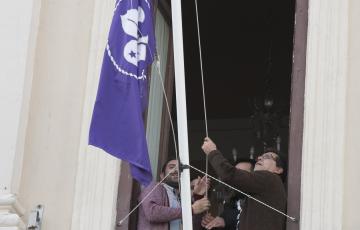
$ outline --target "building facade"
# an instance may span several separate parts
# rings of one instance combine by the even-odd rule
[[[131,180],[122,162],[101,151],[87,145],[88,131],[97,89],[101,64],[114,4],[112,0],[71,1],[67,0],[34,0],[2,3],[0,18],[1,23],[0,88],[2,112],[0,116],[1,155],[0,168],[0,229],[24,229],[28,222],[31,211],[39,204],[44,206],[42,229],[61,230],[115,229],[117,214],[117,201],[126,196],[119,187],[119,180]],[[360,108],[358,101],[360,94],[360,46],[357,42],[360,38],[360,3],[355,0],[297,0],[295,31],[294,64],[300,58],[304,58],[303,65],[293,69],[293,86],[304,84],[303,105],[298,106],[303,111],[301,133],[293,134],[301,137],[300,146],[290,146],[290,148],[301,148],[299,170],[299,199],[290,202],[298,203],[297,211],[288,214],[297,216],[300,221],[288,224],[288,229],[317,230],[322,229],[355,230],[360,228],[360,220],[356,215],[360,200],[356,195],[360,192],[360,174],[357,170],[357,164],[360,160],[359,150]],[[164,108],[161,94],[152,96],[155,104],[150,104],[147,125],[148,130],[156,130],[157,135],[151,135],[149,146],[152,152],[158,152],[164,145],[159,127],[170,129],[158,116]],[[163,34],[163,44],[171,43],[169,24],[158,14],[156,19],[158,34]],[[165,56],[171,54],[167,47],[160,47]],[[160,155],[151,155],[152,162],[159,162]],[[164,67],[162,71],[165,76],[171,76],[171,71]],[[153,84],[153,95],[160,90]],[[166,57],[166,67],[171,58]],[[152,170],[157,171],[158,165]]]

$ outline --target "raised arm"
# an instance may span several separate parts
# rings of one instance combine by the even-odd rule
[[[210,163],[215,170],[218,176],[225,182],[247,193],[258,193],[263,192],[266,179],[261,173],[250,173],[244,170],[237,169],[232,165],[228,161],[217,148],[214,142],[210,138],[206,137],[203,144],[202,148],[204,153],[208,155]]]

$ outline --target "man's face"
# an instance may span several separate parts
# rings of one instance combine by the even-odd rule
[[[283,172],[283,169],[276,166],[276,158],[279,156],[276,154],[271,152],[267,152],[257,158],[257,161],[255,165],[254,171],[265,170],[273,173],[280,174]]]
[[[252,164],[249,162],[239,162],[239,163],[235,165],[235,168],[242,170],[244,170],[250,172],[252,171]]]
[[[178,171],[177,162],[176,160],[172,160],[168,162],[165,169],[165,173],[161,173],[160,177],[161,177],[162,180],[166,175],[170,175],[163,181],[166,182],[178,183]],[[168,173],[171,172],[170,174]]]

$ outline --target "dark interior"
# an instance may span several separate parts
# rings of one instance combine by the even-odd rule
[[[198,11],[201,40],[208,125],[209,135],[216,143],[218,147],[229,160],[233,160],[233,153],[237,152],[237,158],[248,158],[253,150],[252,158],[260,154],[267,148],[272,147],[276,149],[280,145],[280,154],[286,162],[288,143],[293,41],[295,0],[282,0],[272,1],[260,0],[239,2],[235,5],[224,4],[228,2],[198,0]],[[190,163],[202,169],[205,169],[205,157],[200,148],[205,132],[198,38],[195,5],[195,1],[182,0],[184,48],[186,81],[187,108],[189,139]],[[173,114],[176,121],[176,103],[174,97],[173,106]],[[173,146],[169,146],[169,154],[173,155]]]
[[[260,0],[250,1],[243,1],[236,7],[216,1],[210,1],[198,0],[198,8],[205,84],[207,104],[207,111],[209,119],[247,118],[254,112],[250,100],[257,99],[263,101],[266,94],[270,94],[274,99],[276,106],[282,108],[284,114],[289,115],[290,86],[292,62],[294,1],[285,0],[273,1]],[[192,97],[188,102],[188,116],[190,120],[203,119],[202,103],[200,66],[194,1],[182,1],[183,8],[184,52],[185,57],[186,85],[187,94]]]

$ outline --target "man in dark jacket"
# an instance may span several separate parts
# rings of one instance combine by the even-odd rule
[[[229,190],[229,188],[224,189],[224,185],[221,184],[222,189],[224,194],[224,199],[220,201],[223,205],[223,209],[222,213],[218,216],[214,217],[210,214],[210,212],[205,215],[202,219],[202,226],[207,229],[226,230],[236,230],[239,224],[240,219],[240,214],[244,205],[246,196],[238,192]],[[256,161],[253,159],[245,158],[241,158],[236,160],[233,164],[235,168],[242,170],[248,171],[249,172],[253,171]]]
[[[227,183],[282,212],[285,212],[286,202],[286,196],[284,187],[280,176],[283,172],[283,169],[280,158],[276,153],[271,152],[267,152],[257,158],[257,162],[255,165],[254,172],[249,172],[237,169],[228,162],[217,149],[216,145],[211,139],[207,137],[204,142],[202,148],[204,152],[208,155],[210,163],[220,177]],[[252,199],[247,199],[240,217],[240,230],[281,230],[285,229],[285,217],[282,215]]]

